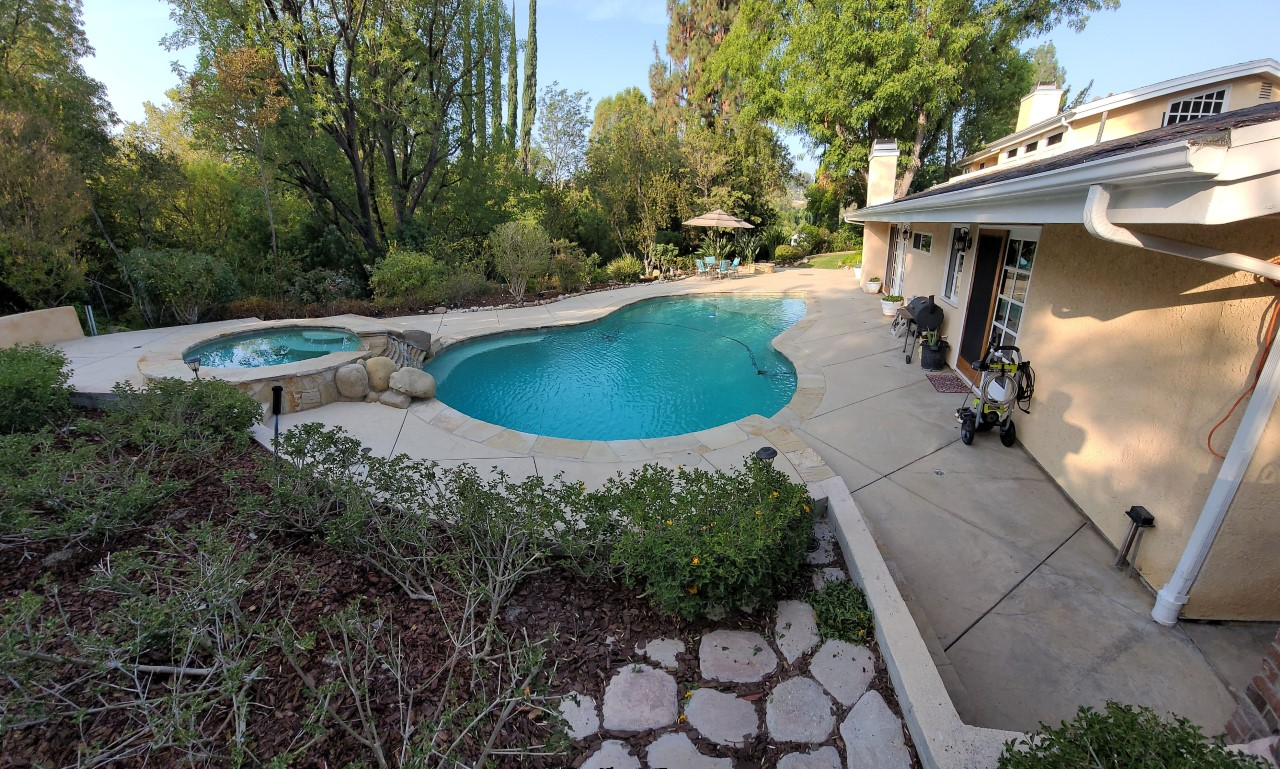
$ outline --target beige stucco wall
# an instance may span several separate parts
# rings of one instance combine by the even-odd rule
[[[1130,505],[1143,504],[1156,516],[1157,525],[1144,539],[1137,568],[1152,586],[1162,586],[1174,569],[1221,463],[1204,449],[1206,435],[1251,379],[1259,352],[1260,326],[1278,289],[1242,274],[1188,260],[1098,241],[1079,226],[1055,225],[1043,229],[1019,343],[1036,370],[1036,398],[1029,415],[1018,415],[1020,441],[1113,543],[1118,543],[1128,522],[1123,513]],[[1224,619],[1280,619],[1280,485],[1280,418],[1274,417],[1188,604],[1185,616]],[[1280,219],[1273,218],[1219,227],[1166,227],[1152,230],[1166,236],[1267,257],[1280,255]],[[1224,453],[1244,407],[1215,437],[1215,448]]]
[[[908,300],[912,297],[933,295],[944,311],[944,319],[941,331],[954,348],[958,343],[960,311],[941,298],[951,238],[951,224],[914,224],[912,231],[933,236],[931,252],[918,251],[910,247],[910,241],[906,250],[903,294]]]
[[[886,223],[878,222],[867,222],[864,226],[862,281],[864,285],[869,278],[878,277],[883,280],[887,279],[886,270],[888,254],[888,244],[891,225]]]
[[[1230,88],[1227,98],[1226,112],[1260,104],[1259,91],[1263,78],[1258,74],[1217,84],[1188,90],[1138,103],[1112,111],[1108,114],[1103,133],[1103,140],[1105,141],[1161,127],[1162,118],[1170,103],[1193,95],[1219,89],[1225,85]]]
[[[0,317],[0,347],[12,347],[17,345],[40,344],[50,344],[84,337],[75,308],[68,306],[22,313]]]

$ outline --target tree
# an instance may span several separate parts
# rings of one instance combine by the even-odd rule
[[[525,173],[529,173],[529,156],[532,144],[532,135],[537,109],[537,89],[536,78],[537,56],[536,21],[536,0],[530,0],[529,9],[529,22],[524,65],[525,69],[522,96],[523,111],[521,126],[521,164]]]
[[[517,221],[498,225],[490,235],[489,245],[492,252],[496,271],[507,283],[508,289],[517,302],[522,301],[528,280],[547,271],[551,252],[551,242],[545,230],[535,224]]]
[[[501,0],[490,0],[489,5],[488,43],[489,47],[489,94],[491,106],[490,125],[490,134],[494,145],[502,144],[503,140],[502,88],[501,79],[503,52],[503,33],[507,26],[504,7]]]
[[[473,115],[476,143],[482,157],[488,146],[487,120],[489,120],[488,107],[487,80],[489,52],[486,14],[484,5],[480,5],[476,10],[472,35],[476,41],[476,51],[473,72]]]
[[[518,97],[517,92],[518,84],[518,47],[515,29],[515,0],[512,0],[512,11],[507,20],[507,30],[509,42],[507,49],[507,98],[506,131],[507,141],[510,146],[515,147],[517,138]]]
[[[235,282],[232,270],[225,261],[207,254],[167,249],[148,250],[135,248],[128,258],[151,299],[169,309],[179,322],[189,324],[197,323],[202,312],[217,304],[230,300],[234,294]]]
[[[1005,57],[1016,43],[1065,23],[1079,30],[1093,11],[1118,6],[1118,0],[1015,0],[994,4],[963,0],[929,0],[908,4],[893,0],[874,0],[853,4],[830,0],[794,3],[783,0],[742,0],[737,20],[706,70],[712,76],[733,78],[744,85],[754,117],[769,119],[806,133],[823,151],[822,164],[836,174],[865,173],[869,145],[876,139],[893,138],[909,147],[896,193],[905,195],[923,162],[930,132],[938,133],[975,81],[973,72],[989,66],[990,59]]]
[[[60,305],[64,297],[82,288],[86,267],[80,245],[85,236],[85,221],[89,211],[89,200],[84,181],[68,154],[59,149],[55,132],[46,120],[0,109],[0,283],[30,308]]]
[[[728,122],[736,112],[741,93],[729,86],[724,76],[708,77],[705,71],[706,63],[728,33],[738,10],[739,0],[667,0],[669,23],[666,51],[671,60],[664,60],[655,47],[655,61],[650,70],[650,83],[655,109],[665,125],[671,128],[684,121],[682,112],[692,110],[703,125],[714,128],[721,122]]]
[[[563,189],[565,185],[582,171],[585,163],[588,135],[592,122],[590,116],[591,105],[585,90],[571,93],[554,82],[544,89],[541,106],[542,117],[538,124],[537,146],[544,160],[544,179],[557,189]]]
[[[1033,48],[1029,53],[1030,61],[1035,71],[1035,82],[1040,83],[1053,83],[1064,90],[1060,106],[1061,110],[1073,109],[1086,101],[1093,85],[1092,80],[1073,97],[1071,93],[1071,88],[1067,86],[1067,73],[1057,59],[1055,45],[1050,41]]]

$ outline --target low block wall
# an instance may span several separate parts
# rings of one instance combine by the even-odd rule
[[[49,344],[81,338],[84,336],[76,311],[72,306],[54,308],[0,317],[0,347],[10,347],[33,344]]]

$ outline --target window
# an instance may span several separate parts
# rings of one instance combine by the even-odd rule
[[[1189,121],[1203,117],[1220,114],[1223,110],[1226,99],[1227,89],[1221,89],[1216,91],[1200,94],[1170,103],[1164,122],[1166,126]]]
[[[952,228],[951,247],[942,292],[942,298],[955,306],[959,306],[959,292],[966,254],[967,247],[971,245],[968,227]]]
[[[1038,141],[1034,141],[1036,142],[1031,142],[1026,145],[1024,151],[1026,153],[1030,153],[1034,151],[1038,148]]]
[[[1037,247],[1037,241],[1010,238],[1008,244],[998,291],[996,310],[993,319],[991,337],[992,345],[1016,345],[1023,312],[1026,304],[1030,278]]]
[[[1018,153],[1018,148],[1012,148],[1007,153],[1007,157],[1010,158],[1016,157]]]
[[[978,164],[977,170],[982,170],[986,168],[986,163],[985,161]]]
[[[1059,133],[1049,136],[1046,141],[1046,146],[1053,146],[1058,144],[1062,142],[1064,134],[1064,132],[1059,132]]]
[[[919,251],[922,251],[927,253],[931,251],[932,237],[930,234],[920,233],[914,233],[912,237],[912,248]]]

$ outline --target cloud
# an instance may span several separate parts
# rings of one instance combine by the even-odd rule
[[[624,19],[662,26],[666,26],[667,22],[666,4],[661,0],[549,0],[548,4],[582,14],[589,20],[598,21]]]

